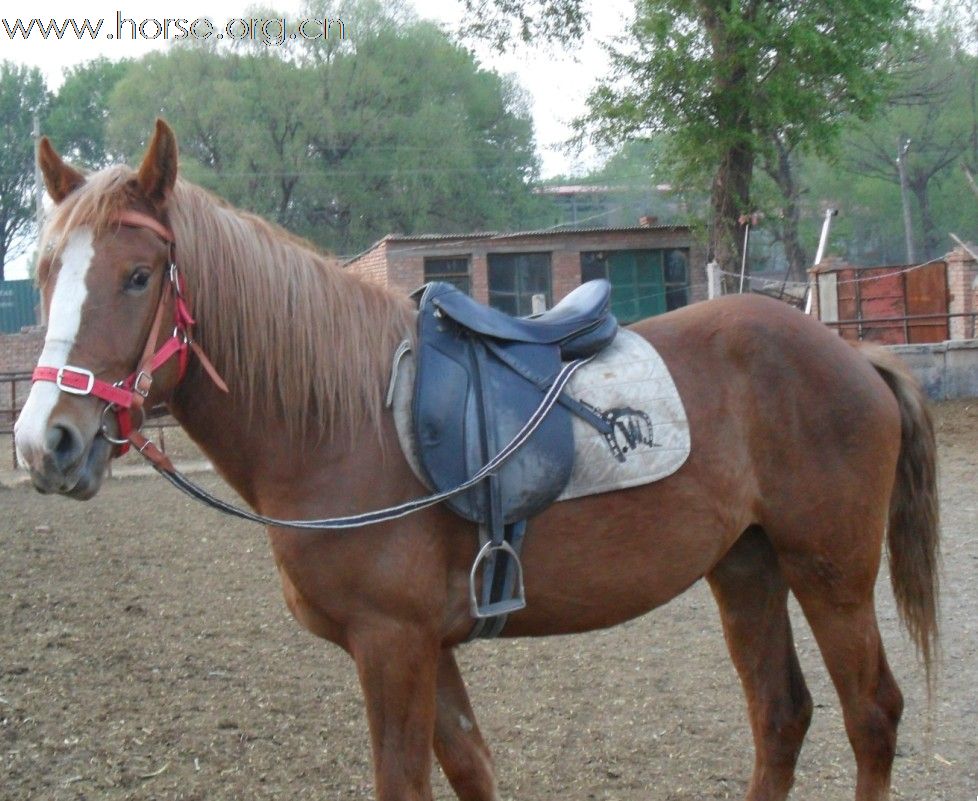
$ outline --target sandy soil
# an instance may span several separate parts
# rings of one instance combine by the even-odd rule
[[[97,499],[87,504],[39,496],[24,486],[0,492],[0,799],[207,799],[371,799],[371,768],[361,701],[351,661],[344,653],[300,630],[284,608],[262,530],[193,505],[157,478],[111,480]],[[742,798],[753,757],[738,681],[725,651],[712,598],[702,582],[667,607],[618,628],[585,637],[482,643],[463,648],[461,660],[481,723],[496,756],[503,799],[598,799],[672,801]],[[978,588],[978,540],[974,537],[978,494],[978,401],[937,406],[940,427],[944,549],[943,660],[938,696],[929,713],[921,669],[897,620],[884,567],[877,603],[888,654],[907,701],[894,777],[894,798],[957,801],[978,797]],[[801,756],[794,798],[821,801],[852,798],[854,768],[835,696],[804,619],[794,610],[800,658],[816,703],[815,719]],[[441,775],[435,775],[437,799],[454,798]]]

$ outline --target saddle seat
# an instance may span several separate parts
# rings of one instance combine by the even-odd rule
[[[609,313],[611,285],[603,279],[585,283],[575,289],[551,309],[535,317],[517,318],[478,302],[454,287],[447,287],[432,301],[440,312],[470,331],[499,340],[535,344],[559,344],[562,360],[570,360],[591,356],[603,349],[614,339],[618,327],[616,319]]]

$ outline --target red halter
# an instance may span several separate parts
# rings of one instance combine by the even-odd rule
[[[54,382],[61,391],[77,395],[91,395],[107,402],[103,415],[111,409],[116,415],[118,439],[106,433],[104,423],[100,433],[117,446],[114,455],[120,456],[126,453],[137,432],[132,422],[132,411],[141,410],[152,386],[154,372],[174,356],[178,357],[178,382],[184,378],[191,348],[211,378],[222,391],[227,392],[227,386],[191,335],[194,321],[187,304],[183,282],[173,258],[174,236],[169,229],[150,216],[133,210],[123,210],[113,217],[121,225],[149,229],[170,245],[169,268],[167,278],[173,303],[174,324],[173,333],[154,354],[153,348],[159,335],[168,294],[164,286],[149,335],[135,371],[126,378],[114,384],[96,378],[91,370],[73,366],[55,367],[38,365],[32,373],[32,380]]]

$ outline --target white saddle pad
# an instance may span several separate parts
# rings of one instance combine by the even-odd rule
[[[572,414],[575,445],[575,461],[570,481],[558,501],[637,486],[655,481],[672,474],[682,466],[690,452],[689,426],[683,405],[667,367],[655,349],[643,338],[629,330],[620,330],[613,344],[574,374],[565,391],[571,397],[586,404],[614,425],[615,432],[610,440],[578,416]],[[396,360],[388,400],[393,412],[401,446],[415,474],[425,483],[419,467],[411,422],[411,411],[415,371],[413,355],[408,351]]]

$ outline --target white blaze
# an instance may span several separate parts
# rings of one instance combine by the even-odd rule
[[[85,226],[74,231],[69,235],[61,256],[61,268],[57,276],[48,317],[48,325],[44,348],[37,364],[58,368],[66,366],[80,326],[82,311],[87,296],[86,277],[94,254],[92,231]],[[15,425],[15,439],[18,458],[27,467],[30,453],[42,454],[49,419],[61,392],[53,382],[42,381],[33,384],[27,400]]]

